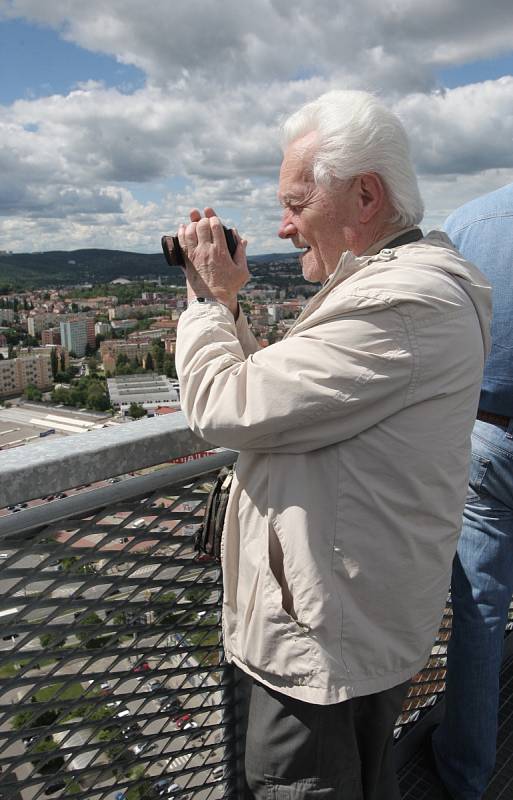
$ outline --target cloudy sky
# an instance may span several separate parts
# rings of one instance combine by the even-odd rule
[[[157,253],[162,232],[173,232],[190,207],[213,204],[229,225],[235,224],[248,239],[250,254],[292,249],[276,237],[280,211],[275,195],[281,154],[277,134],[281,117],[330,88],[361,88],[377,92],[400,116],[409,134],[426,206],[425,228],[440,226],[448,213],[464,201],[513,181],[513,12],[511,0],[294,0],[86,0],[0,0],[0,249],[18,252],[98,247]]]

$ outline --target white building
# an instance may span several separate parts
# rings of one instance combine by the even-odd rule
[[[100,321],[95,323],[95,335],[110,336],[112,329],[110,323],[104,321]]]
[[[60,322],[61,342],[61,346],[70,352],[74,352],[77,357],[82,357],[85,355],[88,338],[86,319],[79,319],[79,320]]]
[[[160,406],[180,407],[179,392],[176,385],[176,381],[168,379],[166,376],[153,373],[144,373],[134,375],[118,376],[107,380],[111,405],[126,414],[133,402],[142,406],[147,410],[156,408]]]

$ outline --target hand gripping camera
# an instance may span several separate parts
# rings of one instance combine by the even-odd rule
[[[180,244],[177,236],[172,236],[164,235],[161,240],[162,248],[167,262],[169,266],[179,266],[185,270],[186,266],[184,253]],[[227,246],[231,257],[233,258],[238,244],[232,229],[229,229],[223,226]]]

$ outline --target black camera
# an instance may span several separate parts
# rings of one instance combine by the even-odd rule
[[[184,254],[177,236],[170,236],[164,235],[161,240],[162,248],[167,262],[169,266],[179,266],[183,269],[186,269]],[[229,229],[223,226],[227,246],[232,259],[237,248],[238,243],[232,229]]]

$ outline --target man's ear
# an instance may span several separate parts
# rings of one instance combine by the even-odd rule
[[[376,173],[366,173],[359,176],[358,198],[359,208],[359,219],[360,223],[366,223],[372,220],[375,215],[382,209],[386,199],[386,195],[385,188],[381,179]]]

